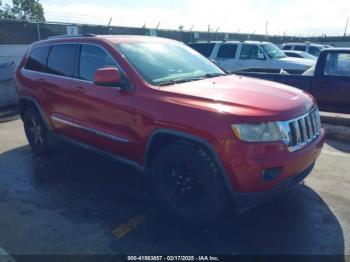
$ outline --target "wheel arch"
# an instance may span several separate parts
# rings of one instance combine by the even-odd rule
[[[19,113],[22,119],[23,119],[25,112],[29,107],[35,108],[39,113],[46,127],[51,130],[51,126],[50,126],[47,118],[46,115],[42,109],[42,108],[35,98],[34,98],[27,96],[23,96],[18,99],[18,107]]]
[[[144,163],[145,171],[147,174],[151,174],[151,170],[154,158],[157,153],[163,146],[169,143],[173,142],[177,140],[184,140],[201,146],[206,149],[211,156],[213,158],[219,169],[225,185],[229,192],[233,192],[234,190],[227,173],[221,160],[211,144],[206,140],[202,138],[188,133],[170,129],[158,129],[153,132],[148,141],[145,152]]]

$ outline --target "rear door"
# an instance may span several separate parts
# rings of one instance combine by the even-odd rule
[[[237,54],[238,44],[232,43],[223,43],[218,49],[216,58],[215,59],[217,65],[224,69],[224,70],[229,71],[236,69],[238,65],[237,64]]]
[[[313,88],[313,92],[320,106],[324,108],[330,108],[337,109],[337,111],[350,112],[350,51],[345,52],[341,52],[337,51],[328,53],[324,62],[324,69],[320,76],[316,77]]]
[[[52,122],[56,132],[67,136],[74,137],[74,123],[73,113],[75,109],[75,101],[72,95],[71,80],[74,74],[77,44],[73,43],[65,43],[63,44],[55,44],[50,47],[45,73],[38,79],[42,92],[42,96],[44,99],[45,107],[50,119]]]
[[[117,86],[113,87],[105,86],[98,86],[94,84],[93,77],[97,69],[109,67],[114,67],[118,68],[122,71],[119,65],[110,53],[102,46],[90,43],[81,43],[79,47],[78,63],[76,74],[76,78],[72,80],[72,88],[74,93],[75,101],[74,119],[77,126],[77,139],[85,143],[104,150],[117,154],[130,157],[129,146],[132,142],[132,126],[131,99],[134,92],[124,91]]]

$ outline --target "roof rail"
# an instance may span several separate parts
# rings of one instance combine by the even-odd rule
[[[60,35],[48,37],[48,39],[52,39],[67,38],[82,37],[94,37],[97,35],[89,33],[83,33],[85,34],[71,35]]]

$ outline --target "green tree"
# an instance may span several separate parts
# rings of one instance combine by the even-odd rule
[[[0,18],[7,19],[17,19],[29,21],[45,21],[44,12],[44,10],[39,0],[12,0],[12,6],[7,5],[7,4],[4,6],[0,5]]]

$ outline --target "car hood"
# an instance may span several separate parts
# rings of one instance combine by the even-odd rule
[[[233,75],[218,77],[160,87],[159,89],[176,95],[171,97],[172,101],[207,110],[211,110],[220,113],[225,113],[232,114],[245,122],[277,121],[288,120],[301,115],[305,113],[314,106],[314,100],[311,95],[301,90],[285,85],[273,82],[253,78]]]
[[[311,66],[315,65],[316,61],[311,59],[301,58],[289,57],[285,57],[277,60],[285,63],[296,64],[303,65],[311,67]]]

